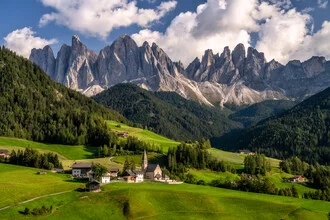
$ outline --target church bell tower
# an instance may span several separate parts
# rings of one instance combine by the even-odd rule
[[[148,166],[148,161],[146,151],[145,149],[144,152],[142,159],[142,163],[141,167],[142,171],[146,171],[146,170]]]

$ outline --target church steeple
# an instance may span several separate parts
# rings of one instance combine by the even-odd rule
[[[142,171],[145,171],[147,169],[148,165],[148,161],[146,151],[145,149],[144,152],[142,159],[142,163],[141,167]]]

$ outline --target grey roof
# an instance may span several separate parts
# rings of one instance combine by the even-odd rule
[[[125,174],[128,174],[128,176],[135,176],[135,173],[133,171],[129,170],[127,170]]]
[[[0,149],[0,154],[8,154],[10,152],[8,150]]]
[[[148,166],[146,172],[154,172],[158,165],[159,164],[148,164]]]
[[[159,174],[156,174],[155,176],[156,178],[160,178],[163,177]]]
[[[135,170],[133,171],[136,175],[140,175],[138,174],[142,175],[145,173],[143,171],[139,171]]]
[[[119,172],[119,168],[110,168],[109,171],[112,172]]]
[[[76,163],[72,165],[72,168],[76,169],[83,168],[91,168],[92,164],[90,163]]]

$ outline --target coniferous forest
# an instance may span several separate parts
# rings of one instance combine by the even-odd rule
[[[18,56],[14,53],[3,47],[0,50],[0,136],[15,137],[41,142],[68,144],[87,144],[101,146],[108,143],[110,136],[104,120],[109,119],[120,121],[128,123],[126,119],[118,113],[99,105],[89,98],[52,81],[40,68],[33,64],[28,60]]]
[[[329,88],[313,96],[278,116],[272,117],[260,122],[256,125],[247,129],[231,133],[220,138],[213,139],[213,144],[216,144],[220,147],[226,149],[230,146],[232,150],[245,147],[259,153],[263,153],[268,156],[283,159],[293,156],[297,156],[304,161],[314,164],[317,163],[324,164],[328,164],[330,160],[330,88]]]

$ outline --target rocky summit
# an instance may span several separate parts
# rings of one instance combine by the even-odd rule
[[[130,36],[122,35],[109,46],[105,47],[98,55],[86,47],[80,40],[78,36],[73,36],[71,46],[63,45],[55,58],[52,50],[48,45],[42,49],[32,49],[30,57],[31,61],[42,68],[52,79],[71,88],[81,92],[88,96],[92,96],[116,84],[129,82],[151,91],[173,91],[186,98],[196,100],[207,105],[218,105],[222,106],[227,103],[237,105],[250,104],[266,100],[290,99],[295,100],[302,100],[330,86],[330,62],[323,57],[314,57],[304,62],[295,60],[283,65],[274,60],[266,61],[264,54],[251,47],[246,50],[243,44],[238,44],[232,51],[226,46],[221,54],[213,54],[213,50],[206,50],[201,60],[197,57],[185,68],[181,62],[173,62],[161,48],[154,43],[150,46],[146,41],[140,48]]]

